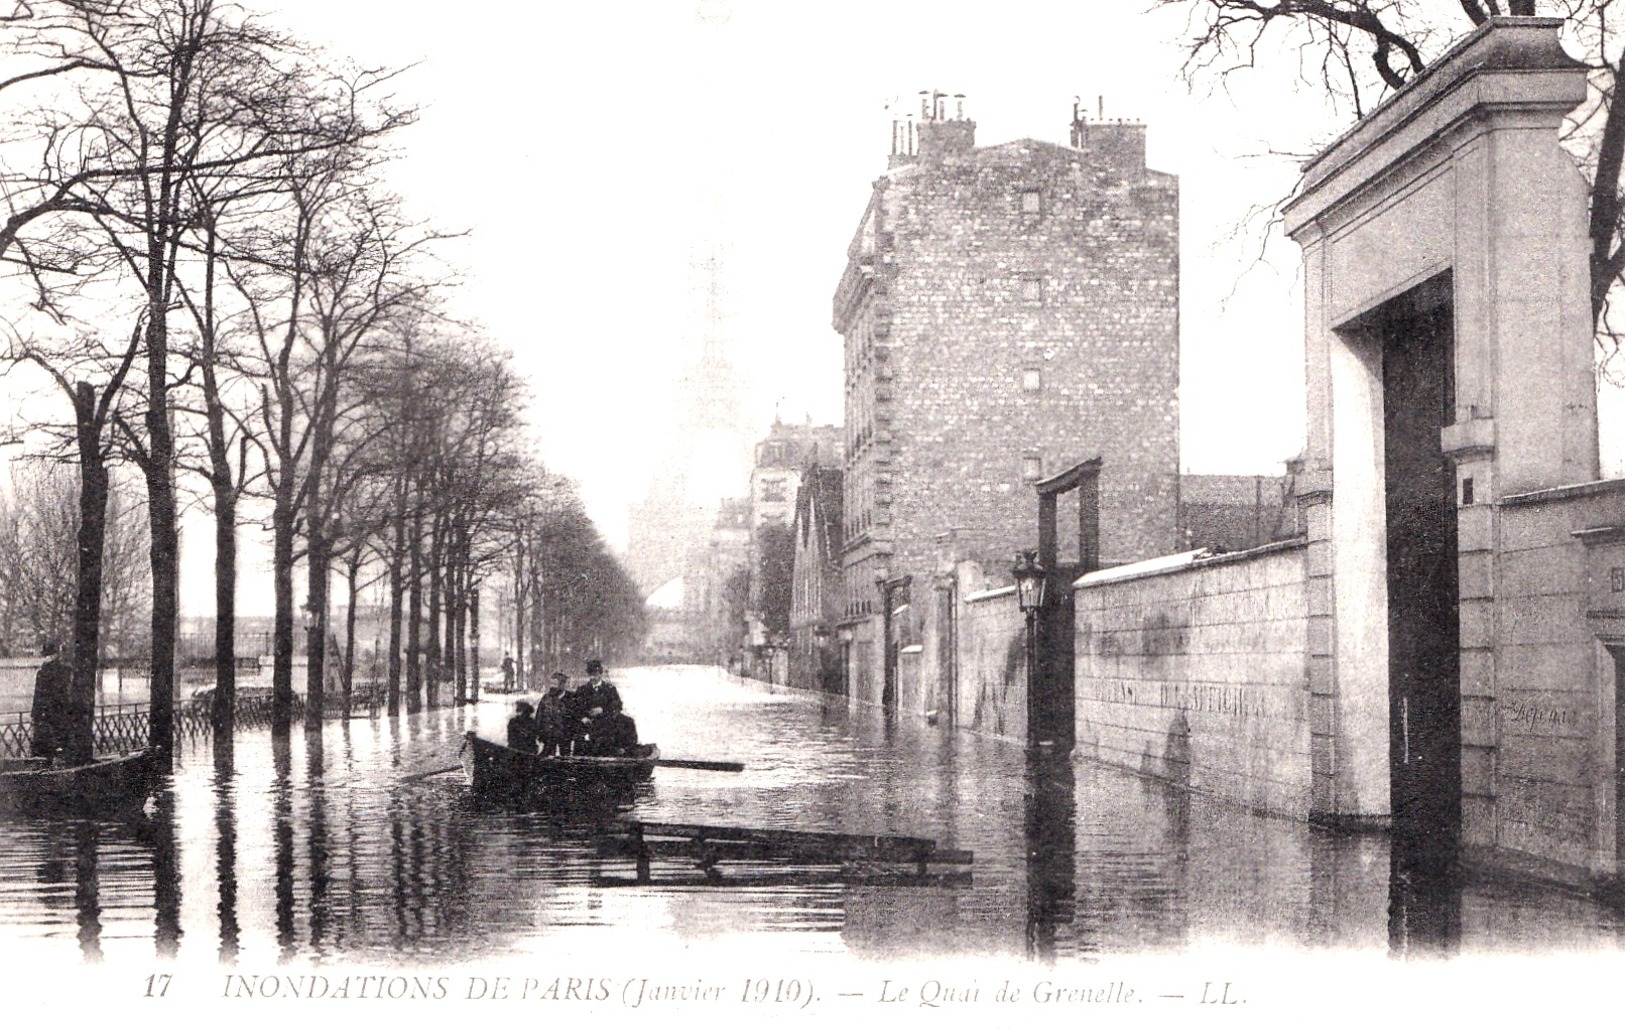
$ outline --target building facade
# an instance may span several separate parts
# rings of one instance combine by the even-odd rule
[[[750,673],[765,680],[784,682],[787,672],[788,601],[791,590],[792,563],[789,533],[803,471],[813,466],[840,462],[842,453],[842,428],[831,425],[815,425],[809,420],[801,424],[785,423],[775,418],[768,435],[755,446],[755,460],[750,476],[750,529],[748,563],[750,573],[749,646],[753,651]],[[764,554],[773,553],[772,570],[764,571]]]
[[[1035,538],[1034,483],[1087,457],[1103,459],[1100,493],[1101,558],[1107,565],[1172,551],[1178,544],[1178,191],[1175,177],[1146,168],[1144,126],[1073,119],[1069,145],[1027,139],[977,148],[974,123],[957,111],[949,118],[940,96],[926,103],[921,122],[894,132],[890,168],[874,184],[833,300],[833,326],[844,339],[846,446],[843,528],[843,622],[852,640],[854,691],[896,701],[898,668],[920,654],[935,631],[922,603],[945,564],[967,559],[1008,566],[1010,552]]]
[[[800,688],[833,693],[843,688],[837,628],[841,618],[842,470],[837,466],[812,466],[801,475],[791,527],[794,544],[793,581],[790,616],[790,685]]]
[[[730,498],[721,500],[710,535],[702,576],[703,605],[706,612],[706,638],[710,660],[724,667],[736,667],[743,641],[748,587],[748,566],[750,551],[750,502],[748,498]]]

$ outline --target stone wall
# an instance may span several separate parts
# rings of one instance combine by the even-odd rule
[[[1089,574],[1076,588],[1076,755],[1169,780],[1269,813],[1308,817],[1310,800],[1310,741],[1307,714],[1308,623],[1306,613],[1304,547],[1295,541],[1241,553],[1203,558],[1200,552]]]
[[[1615,727],[1618,697],[1613,660],[1603,643],[1625,641],[1625,566],[1625,482],[1615,481],[1510,497],[1492,509],[1482,508],[1484,527],[1498,542],[1493,559],[1470,579],[1464,566],[1463,596],[1495,586],[1492,626],[1481,626],[1463,613],[1463,839],[1467,846],[1541,858],[1557,871],[1565,867],[1618,877],[1622,873],[1615,832],[1619,782]],[[1473,652],[1486,639],[1493,645],[1491,652]]]
[[[1013,586],[967,596],[962,606],[959,627],[960,676],[955,724],[960,728],[1022,741],[1026,739],[1026,697],[1025,620],[1017,605]]]

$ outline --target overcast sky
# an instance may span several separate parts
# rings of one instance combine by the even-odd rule
[[[397,82],[401,100],[421,106],[420,122],[401,134],[391,181],[419,217],[466,236],[443,249],[464,278],[452,299],[455,315],[480,320],[532,379],[537,444],[547,465],[578,480],[591,513],[613,546],[625,546],[627,503],[641,497],[682,401],[675,378],[697,356],[707,327],[700,259],[720,253],[726,351],[751,388],[745,404],[762,435],[775,415],[841,422],[841,342],[830,327],[830,300],[873,180],[885,169],[893,114],[917,109],[920,89],[963,93],[981,145],[1028,137],[1064,143],[1073,104],[1148,125],[1149,164],[1181,179],[1182,462],[1192,472],[1274,472],[1303,446],[1303,400],[1298,248],[1278,240],[1258,267],[1256,238],[1233,237],[1248,210],[1289,192],[1299,155],[1344,129],[1286,60],[1193,92],[1181,78],[1183,19],[1176,11],[1145,12],[1150,0],[982,3],[698,0],[449,6],[406,0],[248,0],[287,31],[364,65],[412,66]],[[210,532],[198,516],[183,533],[184,615],[212,611]],[[268,573],[251,529],[244,538],[243,612],[268,608]]]
[[[399,91],[424,106],[421,123],[404,135],[394,182],[421,214],[471,236],[448,252],[468,276],[457,303],[515,352],[537,387],[536,423],[547,462],[580,481],[593,514],[613,542],[624,542],[626,503],[642,496],[661,435],[680,402],[672,379],[697,351],[706,325],[695,260],[720,247],[729,356],[752,386],[749,409],[764,433],[773,416],[840,423],[840,342],[830,327],[830,299],[873,179],[884,169],[890,137],[889,102],[914,111],[921,88],[964,94],[982,145],[1029,137],[1064,142],[1075,95],[1093,112],[1147,123],[1152,166],[1182,177],[1185,465],[1203,471],[1271,471],[1301,446],[1302,396],[1295,248],[1280,252],[1284,276],[1254,275],[1227,311],[1222,302],[1236,284],[1239,250],[1225,235],[1246,209],[1290,188],[1291,162],[1251,162],[1285,112],[1310,123],[1319,106],[1277,94],[1260,113],[1252,89],[1231,99],[1190,95],[1180,79],[1180,18],[1143,13],[1144,0],[1094,0],[1065,4],[667,2],[479,6],[477,17],[454,18],[443,5],[300,0],[266,7],[283,26],[365,63],[415,64]]]

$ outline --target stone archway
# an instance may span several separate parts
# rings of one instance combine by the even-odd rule
[[[1456,726],[1430,739],[1457,752],[1447,766],[1462,771],[1460,790],[1436,783],[1425,794],[1451,793],[1469,839],[1495,819],[1473,804],[1480,771],[1493,770],[1494,735],[1462,734],[1468,713],[1494,703],[1495,502],[1509,495],[1595,479],[1598,467],[1583,179],[1558,142],[1562,117],[1585,98],[1585,70],[1558,45],[1559,19],[1493,18],[1307,166],[1301,192],[1286,209],[1286,232],[1304,248],[1308,438],[1298,489],[1308,540],[1312,815],[1333,824],[1384,824],[1393,816],[1394,760],[1405,761],[1403,682],[1412,659],[1455,683],[1454,705],[1429,716]],[[1396,596],[1418,589],[1389,565],[1408,561],[1418,539],[1394,538],[1395,506],[1426,495],[1433,511],[1452,506],[1455,582],[1427,590],[1453,592],[1454,641],[1438,630],[1402,642],[1390,636]],[[1396,359],[1395,319],[1418,317],[1446,312],[1440,331],[1454,346],[1425,360],[1444,411],[1430,428],[1410,418],[1431,402],[1419,398],[1397,415],[1390,372]],[[1402,432],[1448,468],[1444,496],[1417,482],[1424,468],[1390,453],[1390,435]],[[1442,291],[1443,304],[1420,309],[1417,302]]]

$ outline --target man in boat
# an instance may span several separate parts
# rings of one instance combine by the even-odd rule
[[[625,755],[638,744],[636,725],[632,718],[624,712],[618,690],[614,684],[604,679],[602,663],[594,658],[586,664],[588,681],[577,690],[576,713],[579,714],[575,739],[576,754],[607,756]]]
[[[515,713],[507,723],[507,745],[509,749],[529,754],[535,754],[538,734],[538,726],[533,714],[533,707],[528,701],[520,700],[515,704]]]
[[[566,675],[562,672],[555,672],[551,678],[552,683],[540,701],[538,719],[538,736],[541,743],[543,756],[568,755],[572,742],[571,722],[574,712],[577,689],[570,686]]]
[[[71,690],[71,670],[60,657],[57,643],[49,640],[41,650],[46,658],[36,675],[32,709],[32,754],[37,757],[54,758],[70,748],[71,722],[70,700]]]

